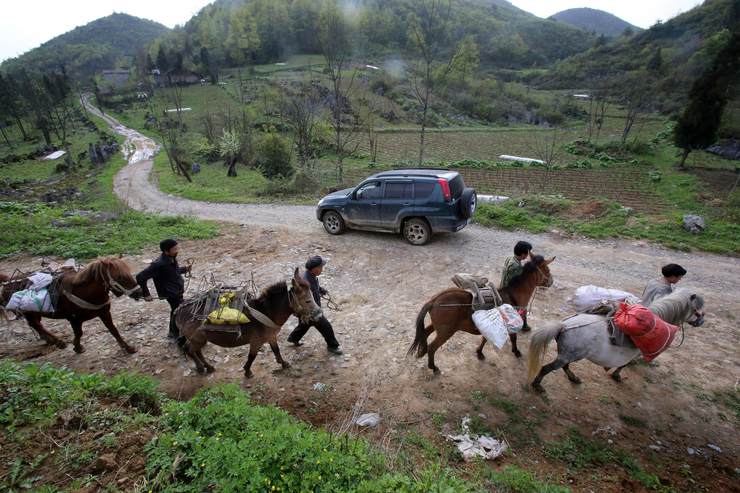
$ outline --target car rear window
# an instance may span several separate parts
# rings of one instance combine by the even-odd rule
[[[416,181],[414,187],[415,185],[414,191],[415,190],[414,194],[416,199],[425,199],[431,196],[437,184],[436,182],[426,181]]]
[[[411,197],[412,184],[409,182],[387,182],[385,188],[384,198],[389,199],[402,199]]]
[[[461,175],[459,174],[449,181],[450,190],[452,198],[457,198],[461,196],[464,188],[464,183]]]

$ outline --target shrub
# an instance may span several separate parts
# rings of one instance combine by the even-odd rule
[[[256,147],[256,163],[261,173],[267,178],[271,180],[277,178],[288,178],[293,175],[294,169],[291,163],[292,154],[292,150],[290,142],[276,133],[268,133],[259,140]]]

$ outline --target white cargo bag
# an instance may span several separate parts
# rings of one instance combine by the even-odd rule
[[[609,289],[591,285],[585,285],[576,289],[573,304],[575,308],[578,312],[583,312],[599,306],[605,303],[612,302],[621,302],[626,301],[632,304],[640,302],[639,298],[627,292],[614,289]]]
[[[31,289],[14,292],[5,308],[6,310],[48,313],[53,311],[50,297],[47,289],[42,289],[38,291]]]
[[[523,327],[524,323],[523,319],[517,310],[512,306],[508,304],[503,304],[497,308],[501,315],[507,330],[510,333],[518,333]]]
[[[476,326],[480,332],[485,338],[499,349],[504,346],[508,338],[506,325],[500,311],[496,308],[489,310],[480,310],[473,312],[472,318]]]

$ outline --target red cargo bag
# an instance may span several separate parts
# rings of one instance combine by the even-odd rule
[[[653,313],[648,308],[641,305],[630,305],[622,303],[613,318],[614,324],[624,333],[630,337],[633,342],[640,350],[645,361],[651,361],[670,346],[678,330],[677,326],[669,324]]]

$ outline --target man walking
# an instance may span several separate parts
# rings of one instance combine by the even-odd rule
[[[153,279],[157,294],[160,299],[166,299],[171,307],[168,337],[179,340],[180,335],[174,320],[174,312],[183,301],[184,287],[184,280],[181,274],[190,273],[190,266],[180,267],[177,262],[177,258],[179,251],[179,246],[174,239],[164,239],[160,244],[161,256],[153,262],[146,268],[136,275],[136,279],[141,288],[145,301],[150,302],[154,300],[147,287],[148,279]]]
[[[296,328],[292,331],[287,340],[297,346],[303,345],[300,341],[312,325],[320,332],[326,342],[328,351],[335,354],[342,354],[339,342],[336,340],[333,329],[329,321],[322,315],[321,319],[314,321],[304,322],[300,321]],[[309,258],[305,265],[305,271],[301,276],[309,285],[315,301],[318,306],[321,306],[321,296],[327,293],[325,289],[321,288],[319,284],[318,277],[323,272],[323,268],[326,263],[320,256],[314,256]]]
[[[672,293],[675,285],[686,275],[687,271],[681,265],[671,263],[664,266],[661,269],[663,277],[658,279],[654,279],[648,282],[644,290],[642,297],[642,304],[647,307],[654,301],[667,295]]]

